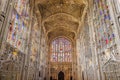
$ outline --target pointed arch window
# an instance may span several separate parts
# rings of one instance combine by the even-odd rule
[[[58,38],[52,41],[51,46],[51,62],[71,62],[72,60],[72,47],[71,43],[68,39],[61,37]]]

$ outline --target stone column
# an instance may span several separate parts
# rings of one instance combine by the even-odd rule
[[[27,38],[28,36],[27,46],[26,44],[27,47],[25,51],[26,55],[25,53],[25,63],[23,73],[24,74],[20,77],[22,77],[22,80],[28,80],[28,74],[29,66],[30,56],[31,42],[31,37],[32,31],[33,21],[34,17],[33,19],[33,13],[34,5],[31,5],[30,13],[30,17],[29,15],[30,19],[29,22],[30,20],[29,24],[30,22],[28,33],[29,31]],[[33,2],[34,2],[34,1],[33,0]]]
[[[4,0],[7,2],[3,2],[6,4],[3,4],[7,6],[5,7],[1,7],[5,9],[5,11],[0,12],[0,17],[1,15],[0,19],[1,18],[0,20],[1,24],[0,25],[3,25],[1,26],[0,27],[0,52],[2,53],[4,48],[7,36],[8,32],[9,26],[11,22],[10,23],[11,18],[11,14],[13,9],[14,1],[12,0],[7,0],[9,1]]]
[[[115,34],[115,41],[117,45],[117,49],[120,56],[120,36],[119,32],[120,28],[119,29],[120,23],[118,21],[118,14],[116,14],[116,11],[117,7],[115,10],[115,3],[113,6],[113,0],[107,0],[107,2],[109,6],[110,13],[112,20],[111,24],[113,24],[113,31]],[[116,3],[116,5],[117,5],[117,4]]]

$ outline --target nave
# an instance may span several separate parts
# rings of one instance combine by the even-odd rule
[[[0,80],[120,80],[120,0],[0,0]]]

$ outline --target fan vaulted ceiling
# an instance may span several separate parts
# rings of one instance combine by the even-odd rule
[[[47,35],[49,39],[54,38],[60,36],[70,37],[74,39],[78,29],[80,26],[81,21],[82,19],[81,20],[85,7],[85,5],[84,0],[36,0],[36,2],[38,6],[42,20],[42,25],[44,28]]]

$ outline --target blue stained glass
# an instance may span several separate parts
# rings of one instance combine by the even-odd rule
[[[111,18],[109,14],[108,13],[108,18],[110,21]]]
[[[19,19],[19,15],[17,13],[16,15],[16,19]]]
[[[101,9],[100,11],[100,15],[104,14],[103,13]]]
[[[114,39],[115,36],[113,32],[112,36]]]

